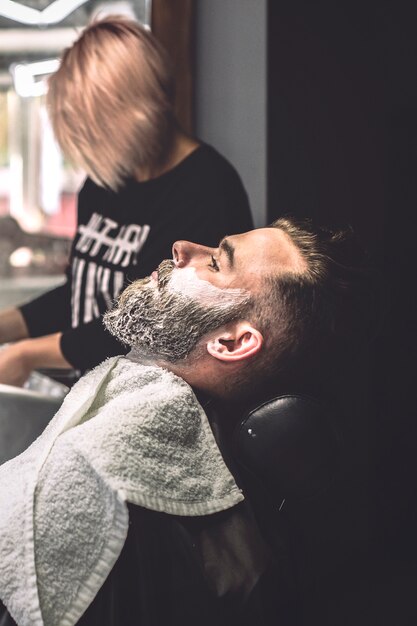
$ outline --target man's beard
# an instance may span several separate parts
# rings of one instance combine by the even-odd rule
[[[107,329],[123,343],[138,350],[145,357],[151,357],[170,362],[174,362],[185,359],[192,351],[205,334],[241,317],[248,308],[250,297],[242,290],[221,290],[209,285],[209,287],[217,292],[212,304],[206,304],[193,297],[169,289],[169,283],[175,266],[173,261],[165,260],[158,266],[158,281],[147,278],[136,281],[124,290],[114,308],[105,314],[103,320]]]

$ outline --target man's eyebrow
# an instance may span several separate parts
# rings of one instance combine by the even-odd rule
[[[227,239],[227,238],[222,239],[222,240],[219,245],[219,249],[225,253],[227,257],[229,266],[231,268],[233,268],[234,260],[234,254],[235,250],[233,246]]]

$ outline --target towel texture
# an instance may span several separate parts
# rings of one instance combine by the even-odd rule
[[[187,383],[164,369],[133,362],[124,357],[114,357],[101,364],[76,384],[66,398],[60,410],[41,436],[24,453],[0,467],[0,596],[19,626],[71,626],[76,623],[97,593],[121,552],[128,529],[127,501],[158,511],[179,515],[205,515],[229,508],[241,501],[243,497],[221,456],[204,412]]]

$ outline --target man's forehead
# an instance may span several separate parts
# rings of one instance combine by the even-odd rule
[[[225,238],[221,243],[222,249],[226,246],[233,248],[233,258],[237,269],[242,265],[248,264],[259,271],[268,273],[276,271],[288,271],[299,272],[306,269],[306,265],[305,261],[296,247],[288,235],[279,228],[261,228],[238,235]]]

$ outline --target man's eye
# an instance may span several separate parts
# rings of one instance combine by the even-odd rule
[[[212,254],[211,257],[211,264],[210,262],[209,266],[216,271],[219,271],[219,266],[214,256]]]

